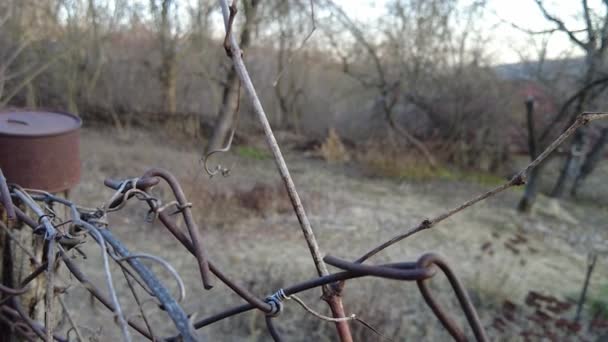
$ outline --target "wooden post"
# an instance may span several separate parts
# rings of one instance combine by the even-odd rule
[[[22,288],[21,282],[35,271],[44,262],[44,235],[35,235],[32,229],[19,220],[9,220],[5,209],[0,202],[0,280],[2,284],[14,288]],[[46,278],[43,272],[28,284],[29,291],[19,296],[19,301],[22,307],[31,319],[44,325],[46,308],[45,302],[46,286]],[[11,332],[10,326],[6,326],[0,323],[0,342],[15,342],[23,340]],[[19,204],[19,209],[29,216],[36,217],[29,208]],[[53,317],[58,317],[58,305],[53,305]],[[68,197],[68,191],[65,191],[64,196]]]
[[[19,288],[22,281],[36,269],[43,261],[44,240],[43,236],[34,235],[32,229],[19,221],[12,222],[8,220],[5,209],[0,203],[0,275],[2,284],[14,288]],[[29,283],[29,291],[19,297],[20,303],[30,318],[39,322],[44,322],[45,308],[45,290],[46,282],[43,274]],[[14,342],[21,341],[18,336],[12,334],[10,328],[0,323],[0,342]],[[30,210],[20,207],[27,215]],[[22,249],[27,249],[34,258]]]

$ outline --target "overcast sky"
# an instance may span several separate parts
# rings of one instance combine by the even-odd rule
[[[490,47],[496,64],[516,62],[520,61],[520,51],[531,55],[529,36],[503,22],[511,22],[521,27],[533,30],[543,30],[555,27],[546,21],[533,0],[488,0],[488,9],[483,25],[493,38],[493,43]],[[363,21],[372,20],[385,12],[385,0],[334,0],[339,4],[353,17]],[[554,13],[559,15],[571,28],[579,28],[582,26],[573,19],[580,11],[580,1],[574,0],[546,0],[547,7]],[[561,34],[554,34],[549,41],[550,58],[560,57],[566,50],[580,55],[580,51],[572,47],[565,35]],[[601,8],[600,0],[589,0],[591,7]]]

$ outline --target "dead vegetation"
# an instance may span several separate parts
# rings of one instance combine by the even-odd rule
[[[346,147],[343,143],[342,140],[338,134],[335,129],[331,128],[325,140],[320,147],[319,152],[323,159],[328,162],[335,163],[340,163],[347,162],[351,159]]]

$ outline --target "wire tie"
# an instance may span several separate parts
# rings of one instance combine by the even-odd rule
[[[289,299],[290,297],[286,295],[283,289],[281,288],[276,292],[265,299],[265,303],[266,301],[271,307],[272,308],[270,312],[266,313],[267,316],[272,317],[276,317],[282,312],[283,308],[283,303],[282,303],[285,299]]]

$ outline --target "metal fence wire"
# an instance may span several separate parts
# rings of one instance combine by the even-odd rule
[[[14,211],[16,218],[32,229],[35,234],[43,236],[47,252],[42,260],[34,260],[39,267],[16,288],[1,285],[0,319],[15,333],[28,340],[39,338],[48,340],[49,334],[55,341],[69,341],[70,332],[66,337],[51,332],[52,325],[32,321],[22,306],[19,297],[29,290],[28,285],[34,279],[45,276],[52,296],[57,296],[53,275],[60,264],[64,264],[73,277],[79,282],[101,303],[114,314],[125,340],[130,340],[132,331],[150,340],[196,341],[195,331],[226,318],[255,309],[264,312],[270,335],[277,341],[282,340],[274,326],[274,319],[281,314],[285,301],[294,301],[319,318],[330,321],[339,320],[321,315],[306,306],[297,294],[304,291],[324,286],[341,287],[346,280],[365,277],[374,277],[415,282],[426,302],[449,333],[458,341],[466,340],[465,333],[441,306],[429,288],[429,281],[440,271],[446,275],[477,340],[481,341],[488,340],[474,307],[454,271],[441,256],[433,253],[423,254],[417,261],[374,265],[352,262],[328,255],[323,261],[343,271],[312,279],[280,289],[265,298],[259,298],[244,287],[225,275],[221,267],[209,260],[198,228],[191,219],[187,219],[191,209],[176,178],[166,170],[151,169],[140,178],[119,181],[107,179],[104,184],[116,191],[104,208],[83,208],[67,199],[44,191],[22,188],[4,183],[0,186],[10,195],[11,201],[2,203],[4,207]],[[163,225],[194,257],[199,265],[203,286],[210,290],[213,275],[243,299],[246,303],[196,321],[191,321],[180,304],[185,298],[184,282],[170,264],[155,256],[133,253],[113,233],[106,220],[108,212],[121,210],[129,200],[140,200],[148,206],[150,216],[159,220]],[[110,259],[124,270],[124,276],[130,286],[139,286],[153,299],[172,320],[180,335],[161,338],[153,334],[145,318],[143,324],[125,317],[120,307],[109,266]],[[104,260],[106,285],[95,284],[69,255],[70,251],[93,241],[100,246]],[[142,257],[160,264],[171,272],[180,289],[178,296],[173,296],[162,281],[146,266],[141,263]],[[159,184],[161,180],[165,181],[173,191],[174,198],[166,204],[150,193],[151,188]],[[59,218],[57,206],[65,206],[70,214],[67,218]],[[183,216],[186,229],[176,226],[174,218],[177,214]],[[46,315],[51,317],[53,311],[51,298],[46,307]],[[358,317],[353,315],[342,318],[346,321],[359,321]],[[136,298],[140,311],[145,312],[141,304],[144,298]],[[71,329],[75,334],[77,329],[75,324]],[[22,246],[28,255],[33,253]],[[24,205],[29,210],[21,210]]]

